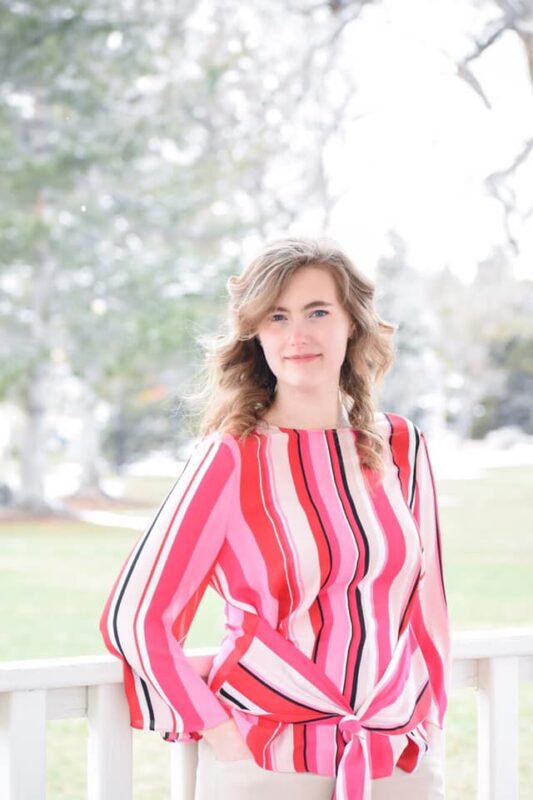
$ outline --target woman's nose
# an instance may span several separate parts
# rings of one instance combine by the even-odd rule
[[[307,340],[309,335],[308,328],[305,320],[294,320],[290,323],[289,334],[289,339],[294,342],[303,341]]]

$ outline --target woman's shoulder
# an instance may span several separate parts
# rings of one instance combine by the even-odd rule
[[[190,445],[190,454],[198,458],[204,458],[208,457],[209,461],[217,461],[224,460],[228,458],[235,463],[239,458],[239,448],[237,440],[233,434],[219,430],[212,430],[197,436],[193,439]]]
[[[380,432],[390,434],[388,435],[417,437],[423,433],[420,428],[413,420],[406,416],[395,412],[387,411],[377,411],[374,416],[375,423]]]
[[[407,466],[413,465],[416,459],[421,441],[423,437],[423,433],[419,426],[410,418],[404,415],[387,411],[380,411],[375,416],[376,425],[390,451],[394,463],[403,463]]]

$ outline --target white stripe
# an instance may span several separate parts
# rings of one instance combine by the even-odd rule
[[[150,551],[146,551],[142,554],[149,561],[154,558],[161,544],[161,537],[168,528],[178,505],[180,506],[175,518],[172,523],[172,528],[160,554],[145,595],[137,620],[137,632],[145,673],[161,697],[172,707],[171,703],[151,666],[150,648],[144,634],[144,625],[147,613],[157,589],[159,581],[187,510],[212,463],[221,443],[208,436],[193,453],[188,464],[162,512],[156,524],[159,530],[156,535],[149,537]],[[184,729],[184,719],[174,710],[179,721],[179,728]],[[180,597],[180,605],[184,605],[188,598]],[[141,570],[137,580],[142,581],[144,577]],[[192,482],[188,485],[196,469],[198,471]],[[211,452],[207,452],[212,443]],[[134,571],[132,579],[137,577]]]
[[[345,714],[345,709],[341,706],[336,704],[316,687],[313,683],[296,670],[288,663],[284,661],[261,641],[255,637],[239,662],[263,680],[267,680],[268,685],[283,695],[293,700],[297,703],[301,703],[322,712]],[[261,665],[260,671],[257,670],[257,664]]]

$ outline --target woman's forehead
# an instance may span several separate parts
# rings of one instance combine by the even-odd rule
[[[300,268],[288,278],[275,299],[273,305],[280,307],[291,303],[302,309],[313,303],[317,305],[333,304],[341,302],[341,292],[336,280],[326,267],[305,267]]]

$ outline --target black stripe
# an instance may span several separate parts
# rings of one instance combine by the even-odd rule
[[[294,725],[304,725],[304,741],[305,743],[306,729],[306,724],[313,722],[321,722],[328,719],[336,718],[340,715],[334,713],[321,715],[307,719],[304,721],[300,721],[288,723]],[[220,694],[240,708],[246,711],[251,711],[251,709],[231,695],[232,694],[222,687],[216,691]],[[306,744],[304,744],[304,762],[308,767],[305,750]],[[297,701],[290,700],[298,705],[302,706],[303,705],[295,702]],[[257,715],[262,719],[263,715]],[[305,708],[310,708],[307,706],[303,706]],[[279,720],[271,720],[277,722]],[[273,688],[272,691],[276,691]]]
[[[310,711],[316,711],[315,707],[297,701],[279,691],[252,671],[241,662],[238,662],[238,666],[250,675],[255,680],[280,697],[285,699],[293,704]],[[337,714],[329,715],[329,714],[325,717],[321,714],[316,719],[318,720],[326,718],[330,716],[338,716]]]
[[[330,544],[326,533],[325,526],[312,496],[303,465],[303,459],[301,447],[301,436],[299,432],[295,430],[297,439],[297,448],[301,471],[302,476],[307,493],[307,496],[315,512],[319,524],[328,550],[329,558],[329,569],[320,587],[320,592],[328,582],[332,569],[332,553]],[[317,659],[319,646],[324,624],[324,616],[319,594],[318,592],[315,601],[320,614],[321,624],[316,636],[311,656],[311,660],[315,663]]]
[[[420,699],[426,690],[429,684],[429,679],[424,685],[421,690],[417,698],[412,712],[409,718],[403,723],[399,725],[392,727],[382,727],[384,728],[376,727],[364,726],[368,730],[380,733],[385,731],[390,732],[399,730],[406,725],[411,721],[416,711],[418,703]]]
[[[422,570],[419,568],[418,574],[404,611],[401,618],[399,626],[399,630],[402,629],[405,617],[409,610],[414,596],[418,588],[419,583]]]
[[[149,730],[155,730],[155,717],[149,694],[149,691],[145,680],[139,677],[143,693],[146,703],[148,707],[149,717]]]
[[[409,498],[409,508],[413,509],[412,508],[414,504],[415,494],[415,490],[417,479],[417,461],[418,453],[420,445],[420,437],[418,428],[414,425],[415,441],[415,451],[413,467],[413,471],[411,485],[411,495]]]
[[[303,758],[305,769],[309,772],[309,767],[307,757],[307,728],[304,723],[302,734],[303,742]]]
[[[125,591],[133,573],[138,560],[150,534],[164,507],[179,479],[178,479],[168,493],[144,536],[133,561],[123,581],[121,589],[118,596],[113,615],[113,630],[117,646],[124,658],[124,651],[121,645],[118,633],[118,625],[117,623],[118,613]]]
[[[421,443],[425,450],[430,482],[433,496],[436,543],[436,551],[439,567],[441,585],[445,605],[447,608],[447,597],[444,579],[444,574],[442,558],[442,548],[438,508],[437,493],[426,441]]]
[[[413,464],[413,470],[408,479],[410,478],[410,487],[409,482],[406,488],[405,495],[407,495],[407,505],[411,511],[414,503],[416,483],[416,463],[418,451],[420,443],[420,437],[418,429],[416,425],[412,424],[415,438],[415,450]],[[395,456],[395,448],[393,442],[393,438],[397,432],[389,415],[384,413],[389,423],[390,431],[388,441],[393,463],[396,468],[399,483],[402,488],[402,495],[404,495],[404,488],[401,475],[400,468]],[[408,439],[409,441],[409,432]]]
[[[153,528],[175,487],[183,475],[192,455],[191,454],[184,467],[181,473],[167,494],[158,511],[144,536],[131,565],[123,581],[117,600],[113,614],[112,626],[117,647],[125,661],[127,661],[120,640],[118,632],[118,615],[121,603],[123,599],[125,591],[133,573],[138,560]],[[155,717],[153,707],[150,699],[148,687],[146,681],[138,675],[148,710],[149,718],[149,730],[155,730]]]
[[[227,699],[240,708],[244,710],[250,710],[246,705],[240,702],[235,698],[231,694],[221,687],[217,692]]]
[[[342,457],[338,434],[335,430],[333,435],[334,439],[343,486],[353,515],[356,520],[363,542],[363,553],[358,555],[363,558],[363,573],[359,580],[359,584],[368,572],[369,564],[369,543],[359,516],[352,496],[349,490],[347,478]],[[356,663],[354,672],[350,698],[350,704],[353,709],[357,694],[358,682],[363,650],[366,639],[366,629],[363,612],[361,594],[358,584],[355,588],[355,597],[361,634],[357,649]],[[355,581],[356,573],[354,576],[347,589],[347,593],[349,593]]]

